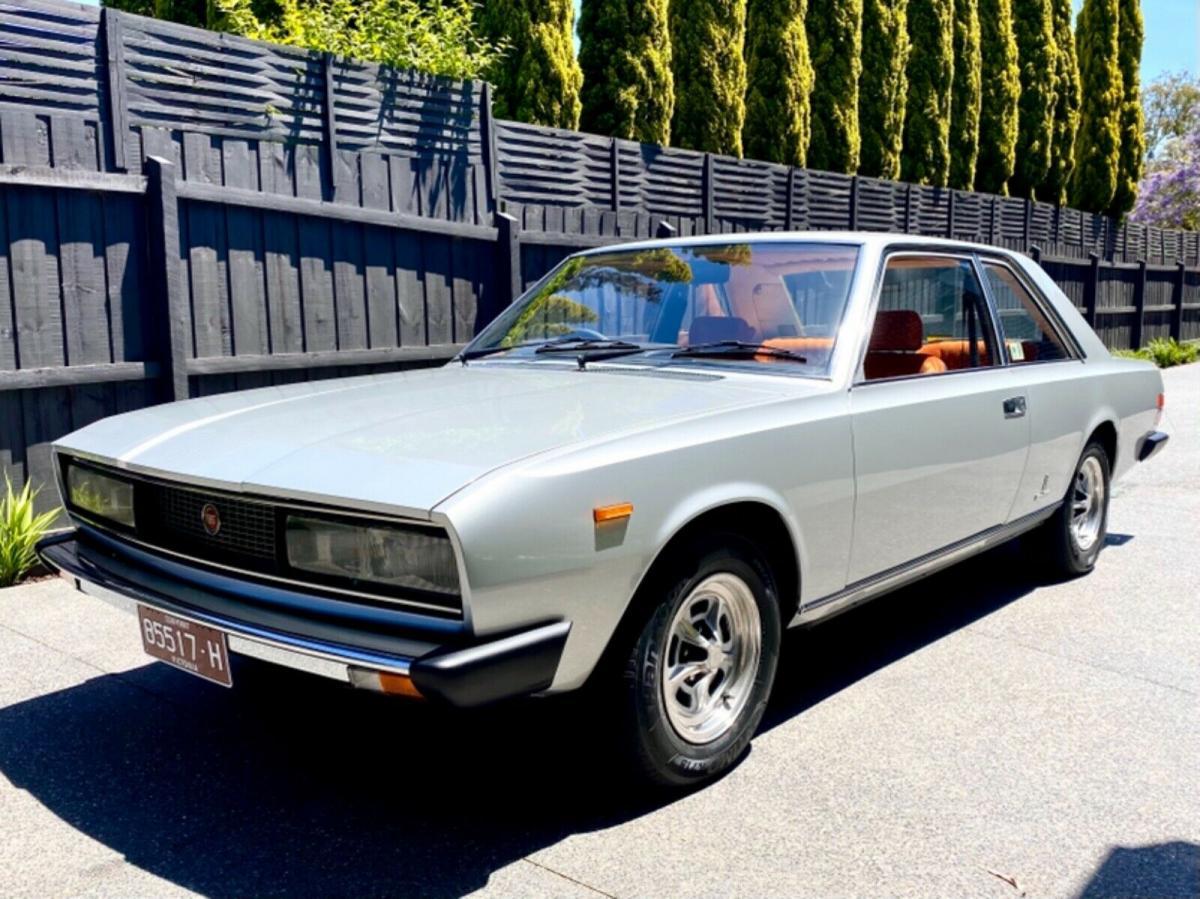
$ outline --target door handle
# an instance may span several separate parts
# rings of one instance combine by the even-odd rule
[[[1027,410],[1026,399],[1023,395],[1006,399],[1003,402],[1003,410],[1006,418],[1016,418],[1023,417]]]

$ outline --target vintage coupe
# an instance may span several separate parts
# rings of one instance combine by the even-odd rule
[[[772,688],[783,626],[811,624],[1022,533],[1062,573],[1090,571],[1104,542],[1111,481],[1163,447],[1161,377],[1147,364],[1113,358],[1051,279],[1028,258],[996,248],[898,235],[803,233],[708,237],[613,246],[568,257],[486,328],[455,360],[442,368],[281,386],[163,405],[99,421],[56,443],[59,487],[76,529],[42,543],[41,557],[83,591],[135,609],[147,652],[228,686],[231,652],[372,688],[466,706],[517,695],[595,689],[612,719],[604,726],[644,775],[663,784],[693,784],[730,767],[752,738]]]

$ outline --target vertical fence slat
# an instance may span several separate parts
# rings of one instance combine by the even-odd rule
[[[1147,276],[1147,261],[1143,258],[1138,261],[1138,268],[1134,288],[1134,303],[1135,309],[1131,340],[1132,348],[1136,349],[1142,347],[1145,324],[1145,315]]]
[[[168,400],[186,399],[189,395],[188,380],[186,368],[191,329],[191,321],[187,298],[182,288],[179,229],[179,213],[176,186],[176,169],[172,162],[152,155],[146,161],[149,271],[153,294],[157,297],[166,353],[162,361],[162,375]]]
[[[1173,287],[1173,306],[1170,324],[1170,336],[1178,341],[1183,339],[1184,306],[1186,297],[1186,290],[1187,268],[1185,262],[1178,261],[1175,279]]]
[[[1100,269],[1100,255],[1092,251],[1089,255],[1090,264],[1085,289],[1085,318],[1089,326],[1095,329],[1096,321],[1096,312],[1098,304]]]
[[[130,131],[128,114],[124,57],[125,53],[122,20],[122,13],[107,7],[101,11],[103,25],[106,65],[106,88],[108,104],[108,123],[112,150],[111,157],[114,168],[122,171],[127,170],[127,143]]]

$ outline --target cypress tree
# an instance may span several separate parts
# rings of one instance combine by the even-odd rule
[[[907,25],[908,0],[865,0],[862,29],[862,70],[859,86],[859,116],[861,139],[860,174],[894,180],[899,178],[907,88],[906,68],[910,49]]]
[[[1054,88],[1056,55],[1050,0],[1014,0],[1014,32],[1017,40],[1021,89],[1019,105],[1016,165],[1010,186],[1015,196],[1034,198],[1036,186],[1043,182],[1050,168],[1055,96]]]
[[[1119,218],[1131,210],[1136,200],[1138,184],[1143,173],[1146,142],[1139,73],[1144,35],[1144,24],[1139,0],[1119,0],[1118,59],[1122,82],[1122,101],[1120,120],[1119,158],[1115,193],[1110,209],[1112,216]]]
[[[479,24],[483,33],[492,41],[507,40],[509,49],[487,74],[495,89],[493,108],[497,116],[531,123],[572,129],[578,127],[581,107],[579,94],[582,82],[582,74],[574,54],[574,9],[572,0],[488,0],[479,10]]]
[[[746,42],[747,88],[743,140],[745,152],[750,158],[801,166],[805,165],[811,127],[809,100],[813,84],[813,70],[810,62],[805,23],[806,0],[748,0]]]
[[[1004,195],[1008,193],[1007,184],[1014,171],[1020,84],[1017,50],[1012,24],[1012,0],[979,0],[979,14],[981,37],[981,101],[979,149],[974,183],[977,190]]]
[[[1118,60],[1118,0],[1084,0],[1077,22],[1076,34],[1082,94],[1089,100],[1082,105],[1079,128],[1076,139],[1075,166],[1069,190],[1071,205],[1086,211],[1099,213],[1108,210],[1116,192],[1120,147],[1120,119],[1122,103],[1123,83]]]
[[[812,134],[808,152],[808,165],[814,168],[853,174],[858,170],[861,150],[858,115],[859,80],[862,69],[862,0],[810,0],[806,18],[806,27],[813,68],[817,75],[811,96]]]
[[[1050,168],[1046,178],[1037,192],[1040,199],[1060,205],[1066,202],[1066,190],[1074,164],[1075,143],[1080,111],[1080,78],[1072,22],[1072,0],[1053,0],[1054,30],[1057,49],[1055,71],[1055,86],[1056,94]]]
[[[745,28],[746,0],[670,0],[669,21],[676,100],[671,129],[673,143],[684,148],[742,156],[742,129],[745,112],[746,73],[743,51]]]
[[[977,0],[955,0],[954,17],[954,63],[950,129],[950,151],[951,157],[949,183],[951,187],[969,191],[973,187],[979,147],[981,98],[981,40]]]
[[[674,106],[674,87],[671,69],[671,50],[667,22],[667,0],[583,0],[580,19],[580,60],[583,76],[581,128],[586,131],[654,143],[669,143],[671,118]]]
[[[908,30],[910,42],[915,51],[910,54],[907,69],[908,93],[906,107],[901,173],[904,180],[917,183],[945,186],[949,177],[950,161],[949,137],[953,75],[953,0],[910,0],[908,11]]]

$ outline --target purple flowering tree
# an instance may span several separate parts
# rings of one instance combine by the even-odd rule
[[[1139,189],[1137,203],[1131,215],[1132,220],[1157,227],[1195,230],[1200,229],[1200,130],[1196,130],[1177,140],[1167,158],[1153,162]]]

